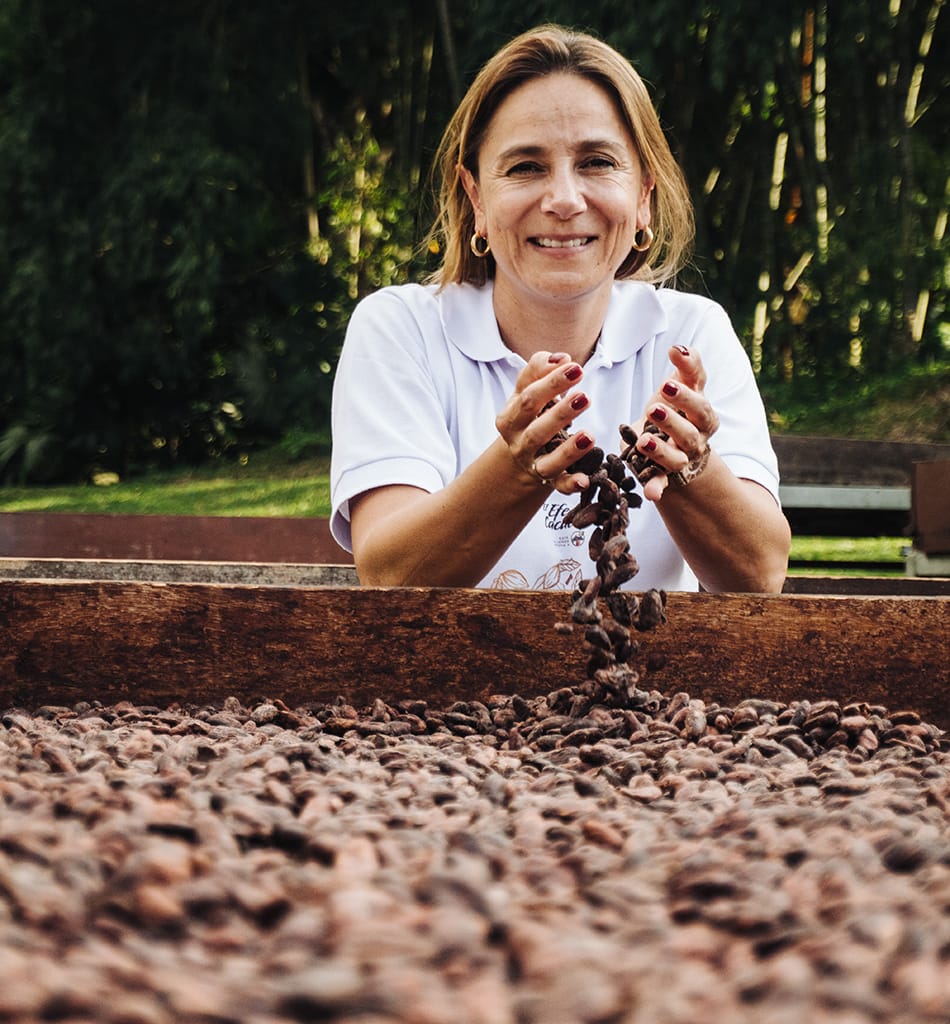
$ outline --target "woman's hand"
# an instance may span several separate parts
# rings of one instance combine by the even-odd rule
[[[785,577],[790,543],[789,526],[772,494],[756,481],[737,477],[708,444],[719,425],[718,416],[705,396],[706,374],[698,355],[683,346],[674,346],[669,353],[675,372],[663,382],[647,404],[643,423],[656,425],[669,439],[645,431],[639,434],[635,448],[669,473],[680,473],[689,469],[699,470],[688,488],[675,488],[661,501],[670,483],[665,472],[656,475],[643,485],[645,497],[655,502],[669,533],[705,590],[712,592],[781,592]]]
[[[642,424],[651,423],[668,436],[666,440],[654,433],[641,432],[636,445],[637,449],[669,473],[681,472],[698,462],[708,447],[709,440],[718,428],[720,420],[703,393],[707,378],[700,356],[684,346],[673,346],[668,354],[676,370],[649,400]],[[647,499],[655,502],[660,500],[669,483],[667,474],[658,474],[644,484],[644,494]]]
[[[384,485],[364,492],[350,501],[353,548],[358,577],[363,585],[408,586],[476,586],[535,516],[553,486],[566,495],[590,487],[586,473],[566,471],[586,452],[596,454],[591,436],[583,431],[569,437],[565,431],[589,403],[586,394],[569,391],[584,375],[581,366],[564,353],[542,353],[534,355],[519,375],[513,393],[496,419],[498,434],[485,451],[444,487],[433,492],[406,485]]]
[[[583,392],[569,390],[583,378],[583,368],[564,353],[539,352],[533,355],[519,375],[512,395],[496,418],[496,428],[506,444],[514,464],[538,485],[555,488],[564,495],[577,493],[590,487],[589,477],[583,472],[569,472],[569,467],[594,446],[594,438],[584,431],[568,436],[567,431],[576,417],[588,407],[590,401]]]

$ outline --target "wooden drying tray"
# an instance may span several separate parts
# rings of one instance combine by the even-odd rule
[[[585,678],[581,637],[556,634],[553,623],[568,616],[568,593],[450,589],[232,585],[207,583],[0,580],[0,706],[70,705],[82,699],[166,706],[174,702],[215,703],[232,694],[245,701],[279,697],[291,706],[330,700],[340,694],[358,706],[416,696],[440,704],[509,691],[532,696]],[[912,708],[934,723],[950,730],[950,597],[751,596],[676,593],[669,596],[668,624],[645,636],[639,659],[644,687],[733,704],[745,698],[863,700],[896,709]]]

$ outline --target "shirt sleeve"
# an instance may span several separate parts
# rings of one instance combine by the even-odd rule
[[[779,503],[779,472],[777,458],[772,447],[765,408],[759,392],[750,361],[724,309],[716,303],[710,303],[697,328],[692,344],[702,359],[707,375],[705,394],[719,417],[719,428],[711,439],[711,445],[736,476],[753,481],[765,487]]]
[[[438,328],[438,316],[433,314],[433,324],[427,324],[402,297],[398,288],[383,289],[361,301],[351,317],[334,381],[332,405],[331,510],[330,531],[341,546],[352,552],[349,500],[370,489],[397,484],[414,486],[432,492],[445,486],[457,473],[458,459],[449,428],[448,419],[436,387],[425,333]]]

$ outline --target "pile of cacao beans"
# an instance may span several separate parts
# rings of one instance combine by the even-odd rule
[[[337,1021],[352,1024],[570,1024],[946,1022],[950,1017],[950,753],[945,735],[910,712],[822,701],[780,705],[757,699],[724,708],[679,694],[640,691],[633,701],[604,702],[579,684],[528,700],[512,694],[444,707],[421,699],[356,709],[343,700],[294,710],[275,700],[246,707],[233,697],[218,707],[95,706],[6,709],[0,721],[0,1021],[92,1021],[123,1024]]]

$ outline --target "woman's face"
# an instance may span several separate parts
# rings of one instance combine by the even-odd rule
[[[478,179],[462,167],[462,181],[474,209],[476,230],[487,239],[496,262],[495,300],[577,300],[610,290],[616,271],[629,254],[638,229],[649,225],[652,182],[644,177],[633,142],[611,97],[602,87],[576,74],[556,73],[529,81],[507,96],[494,115],[478,153]]]

